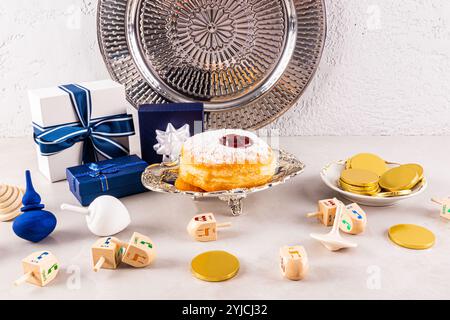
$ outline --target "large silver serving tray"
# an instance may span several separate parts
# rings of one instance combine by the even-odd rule
[[[101,51],[111,76],[117,81],[125,85],[128,99],[136,107],[144,103],[158,103],[200,101],[204,102],[206,112],[205,123],[206,128],[259,128],[271,122],[295,104],[310,81],[318,65],[324,44],[326,29],[324,0],[99,0],[98,11],[98,34]]]
[[[252,188],[246,188],[229,190],[212,192],[204,192],[182,191],[178,189],[173,185],[178,176],[178,163],[168,164],[155,164],[146,168],[142,175],[141,180],[144,186],[150,190],[165,193],[189,195],[195,199],[203,198],[214,197],[227,202],[233,215],[241,215],[243,208],[243,200],[250,194],[268,189],[277,185],[285,183],[289,179],[296,176],[304,171],[305,165],[293,155],[282,150],[278,152],[278,165],[275,174],[270,182],[260,186]]]

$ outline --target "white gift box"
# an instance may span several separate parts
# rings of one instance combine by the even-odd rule
[[[53,87],[44,89],[30,90],[29,93],[32,122],[42,128],[46,128],[69,123],[79,122],[76,112],[73,108],[69,94],[57,87]],[[117,115],[127,113],[127,108],[130,106],[126,98],[124,86],[111,80],[104,80],[102,81],[79,83],[82,87],[88,88],[91,94],[92,108],[91,119]],[[66,168],[76,166],[82,164],[82,158],[83,142],[78,142],[71,147],[60,152],[49,156],[45,156],[41,155],[38,144],[36,146],[39,171],[52,182],[58,181],[66,179]],[[113,139],[128,148],[129,144],[129,137],[122,137]]]

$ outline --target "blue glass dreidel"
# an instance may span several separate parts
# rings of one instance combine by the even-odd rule
[[[60,205],[62,210],[70,211],[80,213],[85,215],[87,224],[90,231],[97,236],[104,237],[111,236],[122,231],[130,224],[131,220],[128,210],[120,200],[114,197],[108,195],[104,195],[96,198],[88,208],[65,204]]]
[[[43,287],[52,281],[56,276],[59,270],[59,266],[57,258],[49,251],[39,251],[31,254],[22,260],[23,275],[14,282],[14,286],[18,286],[26,282],[35,285]]]
[[[22,200],[23,206],[20,210],[24,213],[16,218],[13,224],[13,230],[17,236],[32,242],[38,242],[42,240],[52,233],[56,227],[57,221],[56,217],[50,212],[43,210],[44,206],[41,202],[41,197],[35,190],[32,183],[30,171],[26,170],[26,191]]]

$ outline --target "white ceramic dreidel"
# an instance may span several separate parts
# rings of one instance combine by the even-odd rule
[[[280,268],[283,276],[291,280],[299,280],[303,279],[306,275],[308,271],[309,267],[307,255],[306,251],[303,246],[283,246],[280,250]]]
[[[134,232],[128,244],[122,242],[118,243],[124,248],[124,252],[122,258],[122,262],[137,268],[145,267],[151,264],[156,257],[154,244],[150,238],[146,236],[136,232]]]
[[[347,204],[346,209],[341,218],[340,230],[346,233],[356,235],[362,233],[365,229],[367,223],[367,219],[366,214],[356,203],[352,203],[348,205]]]
[[[313,213],[309,213],[308,212],[307,217],[317,217],[320,222],[326,226],[331,226],[333,225],[337,207],[336,203],[334,199],[325,199],[323,200],[319,200],[318,203],[318,211]]]
[[[51,252],[47,251],[39,251],[31,254],[22,260],[23,274],[20,278],[15,281],[14,284],[16,286],[20,285],[26,282],[39,286],[43,287],[53,280],[56,276],[59,270],[59,266],[58,262],[56,258]]]
[[[94,244],[91,249],[92,253],[93,265],[93,269],[96,273],[101,269],[116,269],[120,263],[121,258],[122,254],[122,247],[118,244],[119,240],[113,237],[105,237],[97,240]]]
[[[340,236],[339,227],[345,208],[344,204],[340,201],[334,198],[335,203],[336,201],[337,207],[336,214],[332,229],[329,233],[325,234],[311,234],[310,236],[315,239],[321,242],[328,250],[332,251],[336,251],[345,248],[350,248],[355,247],[358,245],[352,242],[345,239]]]
[[[95,199],[88,208],[81,207],[65,204],[61,204],[61,209],[85,214],[88,227],[91,232],[96,235],[102,237],[110,236],[118,233],[124,230],[131,222],[130,216],[128,210],[120,200],[112,196],[104,195]]]
[[[198,241],[204,242],[213,241],[217,241],[217,229],[220,228],[232,226],[230,222],[222,223],[217,223],[216,219],[212,213],[206,213],[204,214],[200,214],[193,217],[190,221],[187,227],[187,230],[191,237]]]
[[[440,199],[436,198],[432,198],[431,200],[436,203],[440,205],[441,205],[441,207],[440,216],[446,219],[449,219],[450,221],[450,199],[448,198]]]

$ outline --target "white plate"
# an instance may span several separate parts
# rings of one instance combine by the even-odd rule
[[[389,206],[394,204],[399,201],[407,199],[418,195],[426,189],[427,185],[426,179],[423,184],[418,186],[414,188],[412,193],[407,195],[391,197],[378,197],[363,195],[356,194],[349,192],[343,190],[338,187],[338,181],[340,177],[342,171],[345,167],[345,161],[341,160],[341,161],[334,162],[327,165],[321,170],[320,174],[323,181],[328,187],[337,192],[345,198],[356,203],[369,206]],[[391,164],[388,166],[392,167],[396,166],[395,164]]]

